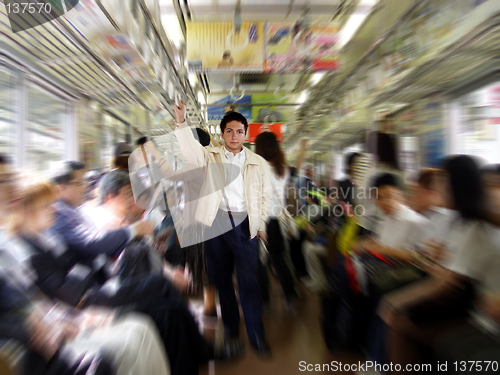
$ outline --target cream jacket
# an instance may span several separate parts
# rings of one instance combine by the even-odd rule
[[[182,152],[189,162],[199,168],[205,168],[205,178],[202,185],[200,197],[196,211],[195,219],[205,225],[211,226],[216,216],[223,197],[223,189],[225,185],[225,176],[224,169],[225,155],[224,146],[214,147],[203,147],[194,137],[190,127],[184,123],[177,126],[175,133]],[[265,231],[271,197],[270,174],[268,163],[259,155],[244,147],[246,159],[243,169],[243,175],[251,238],[255,237],[258,231]]]

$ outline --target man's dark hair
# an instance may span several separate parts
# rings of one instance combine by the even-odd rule
[[[434,182],[436,178],[440,173],[441,171],[437,169],[429,168],[425,168],[420,171],[417,181],[418,185],[423,188],[428,190],[432,190],[432,187]]]
[[[85,170],[85,164],[81,162],[75,161],[68,161],[64,163],[62,168],[52,179],[54,184],[58,185],[67,184],[74,179],[74,172],[80,170]]]
[[[210,143],[210,136],[207,132],[200,128],[195,128],[197,129],[192,131],[195,132],[196,130],[196,134],[198,138],[200,144],[205,147],[209,145]]]
[[[395,176],[393,174],[389,173],[385,173],[377,176],[374,179],[372,186],[378,189],[384,187],[394,187],[400,189],[400,187]]]
[[[86,187],[84,197],[84,201],[86,202],[92,199],[93,198],[93,194],[96,190],[98,186],[100,179],[103,177],[104,173],[103,173],[99,170],[89,170],[84,176],[84,178],[86,183]]]
[[[460,214],[463,219],[472,220],[470,219],[482,220],[486,220],[486,196],[481,177],[479,166],[475,159],[466,155],[455,155],[446,158],[443,164],[443,169],[448,175],[451,197],[454,207]]]
[[[124,171],[118,170],[114,170],[105,174],[101,179],[99,183],[99,198],[100,204],[104,204],[108,196],[110,195],[114,197],[119,195],[119,190],[123,187],[131,184],[130,178],[128,173]]]
[[[237,112],[232,111],[225,114],[220,124],[221,133],[223,134],[225,130],[227,123],[234,121],[235,121],[239,122],[243,124],[245,129],[245,133],[247,133],[248,127],[248,122],[246,118],[241,114]]]
[[[399,169],[399,160],[397,150],[398,150],[397,143],[397,137],[392,133],[388,133],[377,131],[372,131],[367,134],[366,142],[366,146],[367,152],[377,155],[378,159],[378,162],[386,164],[395,169]]]
[[[7,155],[3,153],[0,153],[0,164],[11,164],[11,158]]]

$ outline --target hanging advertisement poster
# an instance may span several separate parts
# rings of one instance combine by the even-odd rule
[[[439,168],[442,163],[442,159],[445,155],[446,144],[445,135],[445,129],[441,129],[426,133],[421,136],[421,145],[422,167],[435,168]]]
[[[338,32],[339,30],[338,26],[327,23],[316,23],[307,28],[298,23],[281,23],[267,22],[265,26],[265,51],[264,72],[295,72],[304,70],[313,71],[337,70],[340,66],[337,44],[339,40]]]
[[[418,135],[420,142],[420,150],[422,167],[439,167],[442,158],[446,153],[446,131],[444,123],[443,114],[444,109],[443,100],[440,96],[435,96],[424,102],[423,102],[420,108],[421,116],[420,120],[421,125],[417,129]]]
[[[254,123],[250,123],[249,125],[247,142],[254,143],[257,136],[261,133],[267,131],[274,133],[278,139],[279,142],[282,142],[282,128],[283,124],[270,124]]]
[[[263,50],[264,46],[263,27],[263,22],[243,22],[239,33],[235,31],[233,22],[192,22],[187,24],[187,58],[189,70],[194,71],[216,71],[253,70],[262,71],[263,65]]]
[[[140,80],[145,81],[150,80],[155,78],[153,71],[148,66],[141,55],[138,48],[133,43],[131,39],[127,34],[118,32],[110,34],[104,34],[93,40],[93,42],[105,60],[112,64],[116,69],[123,70],[126,74],[128,78],[134,81]]]
[[[282,106],[284,107],[264,105],[262,106],[252,106],[252,119],[254,122],[265,123],[279,123],[288,122],[289,116],[287,109],[288,107]],[[253,94],[252,97],[252,104],[261,104],[270,103],[285,104],[288,102],[288,98],[285,96],[280,96],[272,94]]]
[[[229,104],[235,107],[235,111],[241,113],[249,122],[252,117],[252,112],[251,107],[244,105],[252,102],[252,95],[243,95],[245,96],[235,98],[228,95],[212,102],[211,104],[216,104],[221,106],[208,107],[207,114],[208,112],[208,121],[221,121],[224,116],[225,112],[225,107],[221,105]]]

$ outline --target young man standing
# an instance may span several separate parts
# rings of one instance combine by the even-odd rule
[[[184,102],[174,108],[177,119],[176,135],[182,152],[192,165],[206,170],[195,219],[205,225],[211,234],[205,243],[205,248],[209,273],[219,293],[221,308],[225,329],[227,351],[234,357],[243,351],[243,344],[239,336],[239,309],[232,281],[233,269],[237,272],[239,294],[249,341],[259,356],[268,358],[271,353],[265,338],[262,320],[262,301],[257,277],[258,271],[258,239],[268,242],[265,230],[268,213],[270,186],[270,176],[267,163],[264,159],[243,146],[248,128],[248,122],[244,116],[236,112],[227,112],[220,124],[224,145],[217,147],[204,147],[195,139],[191,130],[186,124]]]

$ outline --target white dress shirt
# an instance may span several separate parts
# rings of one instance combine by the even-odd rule
[[[446,240],[451,227],[455,221],[459,219],[459,214],[455,211],[439,207],[432,207],[421,215],[426,217],[430,220],[431,224],[428,231],[426,232],[424,240],[429,240],[444,244]]]
[[[275,218],[280,214],[282,209],[285,205],[285,191],[286,185],[288,178],[288,169],[286,172],[281,178],[275,173],[274,168],[270,162],[269,167],[271,172],[271,176],[272,196],[271,196],[269,216],[271,218]]]
[[[223,191],[223,198],[220,204],[219,208],[224,211],[243,212],[247,212],[247,207],[243,175],[243,169],[246,159],[246,155],[243,148],[240,152],[235,155],[226,149],[224,150],[226,159],[224,164],[226,176],[225,175],[226,181],[234,180],[228,185],[227,185]],[[231,173],[238,169],[239,171],[238,175],[234,178]],[[225,163],[235,166],[227,168]]]
[[[379,241],[385,246],[399,249],[408,248],[418,243],[424,238],[425,234],[429,229],[430,223],[428,219],[412,210],[404,205],[400,204],[397,212],[392,216],[385,215],[381,224]]]
[[[497,241],[500,237],[500,231],[496,228],[486,223],[482,223],[475,220],[468,220],[458,219],[451,226],[446,243],[446,247],[450,252],[450,256],[444,266],[454,272],[473,279],[481,281],[488,291],[493,291],[500,294],[500,265],[500,246]]]

